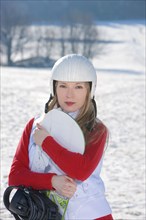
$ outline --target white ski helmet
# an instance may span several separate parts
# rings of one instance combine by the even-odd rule
[[[91,82],[91,98],[95,97],[94,96],[95,90],[96,88],[97,78],[95,69],[92,64],[88,59],[81,55],[75,54],[69,54],[71,55],[67,55],[59,59],[54,65],[52,69],[51,85],[51,92],[53,96],[54,94],[54,90],[53,86],[54,86],[53,80],[57,81],[76,82]]]

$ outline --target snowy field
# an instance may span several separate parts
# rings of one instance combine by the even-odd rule
[[[109,44],[107,48],[107,53],[93,60],[93,62],[97,70],[98,85],[96,92],[96,98],[98,109],[98,117],[108,126],[110,133],[110,137],[108,147],[106,152],[103,166],[102,175],[106,188],[106,194],[113,211],[114,220],[145,220],[145,96],[145,27],[142,23],[128,24],[109,23],[101,26],[102,31],[107,39],[118,41],[117,43]],[[4,207],[2,201],[2,195],[4,190],[7,186],[7,178],[15,151],[20,137],[24,127],[28,120],[37,114],[41,113],[44,109],[44,105],[49,96],[49,85],[50,69],[22,69],[1,67],[1,72],[1,181],[0,220],[9,220],[13,218]]]

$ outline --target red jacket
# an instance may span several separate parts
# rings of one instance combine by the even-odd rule
[[[72,178],[83,181],[88,178],[97,166],[103,154],[105,144],[107,136],[107,129],[102,129],[106,127],[100,122],[99,128],[100,126],[98,138],[97,136],[98,141],[87,144],[84,155],[78,153],[74,153],[67,150],[57,143],[53,138],[54,137],[49,136],[43,141],[42,148],[52,159],[66,174]],[[16,151],[11,168],[9,176],[9,185],[20,185],[31,186],[36,189],[52,189],[51,179],[53,175],[57,175],[54,173],[40,173],[32,172],[29,168],[29,158],[28,151],[29,139],[31,131],[32,126],[34,119],[31,119],[26,126],[24,130]],[[105,132],[100,132],[102,130]]]

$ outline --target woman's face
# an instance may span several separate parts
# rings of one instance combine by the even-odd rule
[[[80,109],[84,104],[86,99],[87,93],[87,84],[89,83],[83,82],[64,82],[58,81],[57,84],[56,89],[57,99],[58,97],[58,102],[60,106],[63,110],[64,111],[68,113],[69,112],[74,112]]]

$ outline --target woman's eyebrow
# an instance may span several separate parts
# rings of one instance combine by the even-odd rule
[[[75,82],[74,81],[75,85],[84,85],[84,82]],[[69,82],[63,82],[59,81],[58,84],[65,84],[65,85]]]
[[[85,83],[83,82],[77,82],[76,85],[80,84],[83,85]]]
[[[57,82],[60,84],[67,84],[64,82]]]

